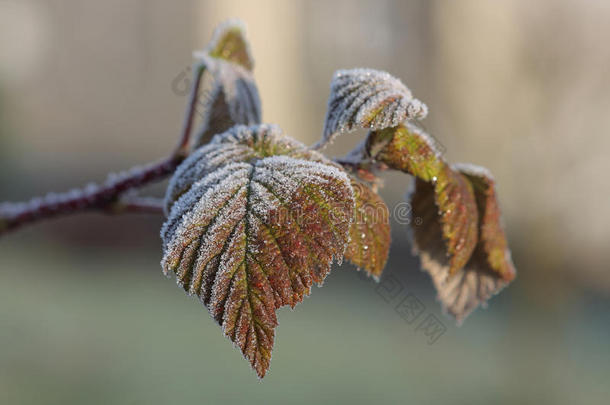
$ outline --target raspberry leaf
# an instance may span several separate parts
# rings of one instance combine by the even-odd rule
[[[431,207],[439,212],[438,220],[441,226],[443,246],[449,258],[449,273],[454,274],[468,262],[477,242],[478,234],[478,212],[472,187],[469,181],[460,173],[454,170],[444,161],[427,134],[413,125],[399,126],[370,133],[367,142],[369,152],[376,159],[386,164],[391,168],[411,174],[419,180],[416,184],[416,192],[412,198],[418,197],[418,190],[431,196]]]
[[[268,370],[277,324],[276,309],[287,304],[293,307],[309,294],[313,283],[321,284],[328,273],[333,260],[340,261],[344,253],[354,212],[354,200],[349,178],[343,170],[316,152],[306,150],[302,144],[283,136],[277,127],[263,125],[252,127],[237,127],[219,136],[209,145],[202,148],[183,163],[174,176],[167,193],[168,218],[162,229],[164,252],[162,266],[166,275],[175,275],[179,285],[190,295],[198,296],[222,328],[224,333],[241,351],[261,379]]]
[[[475,175],[468,171],[467,179],[473,181],[479,215],[479,239],[472,255],[466,264],[455,273],[450,273],[450,265],[443,242],[440,218],[434,204],[434,192],[430,184],[417,179],[412,199],[412,214],[414,218],[420,218],[420,223],[412,226],[414,244],[421,258],[422,266],[430,274],[444,309],[461,323],[479,305],[486,306],[486,302],[494,295],[500,292],[515,276],[515,271],[499,220],[499,213],[493,187],[491,177]]]
[[[394,127],[407,120],[424,118],[427,114],[427,107],[420,101],[414,98],[408,88],[398,79],[386,72],[370,69],[339,70],[333,75],[323,134],[322,144],[329,142],[339,133],[350,132],[360,128],[368,128],[375,130]]]
[[[354,220],[350,229],[350,239],[344,257],[359,268],[363,269],[372,277],[379,279],[387,261],[391,238],[389,220],[389,212],[385,203],[381,198],[370,186],[352,177],[351,182],[355,201]]]
[[[212,136],[225,131],[237,124],[251,125],[260,123],[261,111],[261,105],[258,90],[252,72],[254,64],[245,35],[245,29],[241,23],[233,20],[229,20],[217,28],[210,43],[204,51],[195,53],[198,63],[198,69],[205,68],[202,78],[199,114],[202,118],[202,124],[197,133],[194,140],[194,148],[209,142]]]
[[[240,20],[230,19],[220,24],[215,30],[211,40],[206,49],[207,53],[212,57],[225,60],[241,66],[248,71],[252,71],[254,65],[254,61],[250,50],[250,46],[246,38],[246,29],[244,24]]]
[[[481,247],[490,270],[496,273],[504,280],[508,282],[513,280],[517,274],[513,263],[503,227],[500,209],[498,199],[495,188],[495,180],[489,171],[485,168],[469,164],[453,165],[458,170],[465,175],[472,185],[475,193],[477,205],[479,213],[480,229],[480,240],[477,248]]]

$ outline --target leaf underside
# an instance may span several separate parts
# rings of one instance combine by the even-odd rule
[[[264,376],[269,366],[277,321],[275,310],[284,305],[294,306],[308,294],[313,283],[321,283],[329,271],[331,262],[343,257],[354,212],[353,192],[346,173],[318,153],[310,151],[297,142],[283,136],[277,127],[263,125],[252,127],[238,126],[223,134],[216,136],[211,143],[195,151],[179,168],[173,178],[167,193],[168,218],[162,230],[165,254],[162,263],[164,273],[173,275],[189,295],[197,295],[222,327],[224,334],[236,344],[260,377]]]
[[[412,206],[412,214],[414,218],[421,218],[420,225],[412,225],[414,247],[419,254],[422,266],[430,275],[437,291],[439,300],[442,304],[444,309],[461,323],[474,309],[480,305],[485,306],[487,301],[507,285],[508,281],[491,266],[485,240],[480,239],[467,263],[455,273],[450,273],[450,265],[442,235],[441,221],[434,205],[434,191],[431,185],[416,178],[415,189],[411,200]],[[484,233],[485,224],[480,224],[481,235]],[[507,260],[511,262],[509,252]]]
[[[194,148],[208,143],[214,135],[221,133],[238,124],[251,125],[260,123],[261,111],[259,93],[252,74],[239,66],[225,61],[202,56],[201,59],[206,68],[202,78],[202,84],[200,92],[198,112],[202,115],[202,125],[196,132],[193,143]]]
[[[502,223],[501,213],[497,196],[495,189],[495,182],[492,175],[484,168],[469,164],[454,165],[454,168],[463,174],[470,182],[473,186],[479,213],[480,229],[480,238],[478,246],[485,253],[487,264],[491,270],[498,274],[502,279],[508,282],[512,281],[516,277],[516,272],[506,238]]]
[[[379,279],[387,261],[391,239],[389,219],[389,210],[381,197],[366,184],[352,177],[351,182],[355,201],[354,220],[350,229],[350,240],[345,251],[345,258],[359,268],[363,269],[372,277]]]
[[[369,149],[374,153],[376,159],[385,163],[391,168],[408,173],[425,183],[429,184],[432,191],[433,200],[432,207],[439,216],[444,244],[450,263],[450,273],[454,274],[466,264],[472,254],[478,238],[478,213],[472,186],[462,174],[453,170],[442,158],[434,148],[433,144],[424,132],[411,125],[397,127],[371,133],[369,137]],[[382,145],[378,151],[372,150]]]
[[[425,118],[428,108],[420,101],[414,98],[408,88],[398,79],[385,72],[369,69],[353,69],[336,71],[331,82],[331,92],[329,98],[323,134],[323,142],[329,141],[338,133],[349,132],[361,128],[380,129],[397,126],[406,120]]]
[[[460,322],[479,305],[484,305],[489,298],[500,291],[515,275],[500,217],[493,179],[486,170],[470,165],[451,166],[446,163],[427,135],[414,125],[409,124],[370,133],[366,146],[370,154],[393,169],[404,171],[415,177],[414,189],[409,196],[412,208],[411,223],[414,250],[420,257],[422,268],[430,274],[443,307]]]
[[[195,55],[205,69],[202,78],[199,100],[199,112],[202,117],[202,125],[197,131],[193,143],[194,148],[208,143],[215,134],[221,133],[238,124],[248,125],[259,124],[261,120],[261,105],[258,90],[252,72],[254,64],[244,32],[244,28],[240,23],[230,19],[216,29],[211,42],[205,50]]]

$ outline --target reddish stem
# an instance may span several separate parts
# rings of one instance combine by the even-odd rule
[[[59,194],[49,194],[44,197],[35,198],[27,202],[13,203],[5,203],[0,205],[0,235],[30,223],[41,220],[88,210],[103,210],[110,213],[127,211],[132,212],[136,211],[135,205],[130,206],[131,209],[120,210],[121,204],[117,199],[125,192],[162,179],[171,174],[184,158],[177,156],[147,166],[143,168],[134,168],[125,173],[109,177],[106,182],[100,185],[93,185]],[[116,208],[113,204],[119,204]]]

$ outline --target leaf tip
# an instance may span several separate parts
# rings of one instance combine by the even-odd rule
[[[321,144],[330,142],[337,134],[351,132],[360,128],[368,128],[376,130],[397,126],[403,122],[410,120],[423,119],[427,114],[428,110],[425,104],[412,96],[411,91],[398,79],[386,72],[372,69],[357,68],[348,70],[339,70],[333,75]]]
[[[250,50],[250,46],[246,38],[246,26],[244,22],[238,19],[228,19],[217,26],[213,33],[212,38],[205,50],[206,53],[213,57],[221,59],[238,64],[251,72],[254,65],[254,61]]]

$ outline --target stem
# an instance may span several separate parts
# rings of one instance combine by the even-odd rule
[[[101,185],[92,184],[85,187],[58,194],[50,193],[43,197],[38,197],[26,202],[0,204],[0,236],[7,232],[18,228],[24,225],[41,220],[74,213],[82,211],[99,210],[112,213],[129,212],[135,212],[135,206],[128,206],[129,209],[121,209],[121,204],[117,199],[125,192],[160,180],[171,174],[183,159],[177,156],[140,168],[135,168],[117,175],[112,175]]]
[[[141,167],[136,167],[119,174],[109,175],[106,181],[101,185],[91,184],[85,187],[58,194],[50,193],[43,197],[34,198],[26,202],[8,203],[0,203],[0,236],[22,226],[42,220],[83,211],[99,210],[108,213],[144,212],[153,213],[163,213],[162,204],[149,199],[129,199],[121,200],[122,195],[128,191],[159,181],[171,175],[188,154],[188,147],[190,140],[201,79],[204,69],[203,65],[198,65],[195,71],[195,75],[189,98],[180,139],[171,156],[163,160]]]

